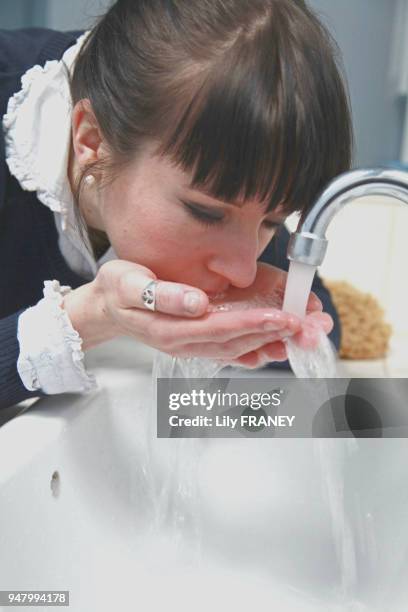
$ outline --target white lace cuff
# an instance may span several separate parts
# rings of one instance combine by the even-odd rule
[[[84,392],[89,391],[97,387],[95,378],[86,372],[83,360],[84,354],[81,349],[82,345],[82,340],[77,331],[73,329],[72,325],[67,313],[62,306],[64,296],[72,290],[67,286],[61,286],[57,280],[44,282],[43,297],[36,305],[25,310],[19,317],[17,334],[20,347],[20,352],[17,363],[17,369],[24,385],[28,390],[33,391],[40,389],[47,394],[57,394],[67,392]]]

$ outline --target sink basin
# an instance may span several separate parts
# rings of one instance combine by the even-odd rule
[[[397,612],[408,609],[408,587],[405,579],[408,569],[408,447],[405,438],[381,438],[261,439],[157,439],[152,429],[151,368],[154,352],[124,338],[88,352],[88,364],[97,377],[100,389],[88,395],[67,395],[42,399],[0,428],[0,590],[69,590],[71,611],[136,610],[170,610],[247,609],[310,612],[344,611]],[[266,370],[255,375],[283,377],[281,371]]]

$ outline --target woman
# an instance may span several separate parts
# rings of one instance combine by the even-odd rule
[[[287,238],[283,220],[294,211],[306,212],[326,182],[350,166],[351,132],[347,99],[328,34],[302,0],[119,0],[88,33],[41,30],[2,31],[0,37],[0,85],[4,140],[0,179],[0,258],[4,263],[0,278],[0,406],[8,406],[31,396],[92,389],[96,383],[86,371],[81,352],[119,335],[127,335],[173,355],[207,357],[253,367],[287,360],[283,338],[292,335],[303,345],[314,345],[319,328],[329,334],[334,321],[322,308],[320,300],[311,293],[307,317],[303,321],[278,309],[254,309],[241,312],[208,312],[209,299],[222,292],[229,297],[254,295],[267,276],[271,289],[283,290],[287,273],[275,267],[265,268],[258,260],[284,267]],[[317,277],[314,288],[334,318],[335,312],[328,294]],[[333,338],[338,344],[338,324]]]

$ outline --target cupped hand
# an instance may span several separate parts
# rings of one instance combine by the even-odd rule
[[[129,336],[161,351],[180,357],[204,357],[219,360],[234,360],[251,351],[255,351],[268,344],[275,343],[282,338],[300,332],[301,324],[299,318],[275,308],[260,308],[230,312],[208,312],[209,298],[203,291],[187,285],[159,280],[156,290],[156,312],[147,310],[142,301],[142,291],[150,281],[156,279],[154,273],[141,265],[121,260],[113,260],[102,265],[93,281],[70,292],[64,299],[64,306],[74,327],[83,340],[83,351],[117,336]],[[269,350],[274,355],[275,351],[273,347]]]
[[[258,368],[272,361],[286,361],[288,357],[285,343],[285,339],[291,337],[301,347],[305,349],[312,349],[317,346],[321,333],[329,334],[333,327],[333,320],[330,315],[322,311],[322,303],[315,293],[311,292],[309,296],[305,318],[300,321],[300,328],[294,333],[283,333],[283,338],[267,343],[255,350],[249,350],[243,355],[229,363],[244,366],[248,368]],[[249,287],[244,289],[230,288],[221,301],[238,306],[240,302],[247,303],[253,301],[262,303],[262,296],[281,309],[283,305],[287,276],[287,272],[267,264],[259,263],[255,282]]]

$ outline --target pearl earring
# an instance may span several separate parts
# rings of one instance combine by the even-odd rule
[[[88,186],[92,186],[95,182],[95,176],[92,174],[88,174],[85,178],[84,180],[85,182]]]

